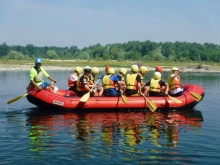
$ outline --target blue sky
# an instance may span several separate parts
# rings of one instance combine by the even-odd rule
[[[174,42],[178,41],[183,42],[212,43],[220,45],[220,0],[0,0],[0,16],[1,20],[0,27],[0,44],[5,42],[9,45],[20,45],[24,46],[28,44],[32,44],[36,46],[56,46],[61,47],[74,45],[80,48],[86,47],[99,43],[103,45],[115,43],[124,43],[130,41],[144,41],[148,40],[156,42]]]

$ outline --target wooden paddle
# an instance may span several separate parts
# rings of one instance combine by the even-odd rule
[[[145,97],[145,95],[142,95],[146,100],[148,104],[149,109],[153,112],[156,111],[157,107],[153,102]]]
[[[90,95],[90,91],[85,94],[80,98],[80,102],[85,102],[89,99]],[[96,82],[91,89],[92,91],[93,89],[97,84],[101,78],[99,78]]]
[[[173,97],[169,95],[167,96],[172,100],[177,103],[182,103],[182,101],[180,101],[180,100]]]

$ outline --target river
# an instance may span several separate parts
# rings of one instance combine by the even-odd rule
[[[26,93],[25,89],[28,83],[28,71],[0,71],[0,152],[1,164],[76,164],[83,163],[84,165],[95,164],[173,164],[219,164],[220,158],[220,130],[219,126],[220,112],[220,102],[219,98],[220,88],[220,78],[219,73],[194,73],[190,72],[181,74],[182,84],[189,83],[194,83],[203,87],[205,91],[205,98],[193,109],[180,112],[175,111],[166,113],[158,112],[154,113],[136,110],[132,111],[94,112],[54,112],[39,108],[29,103],[25,97],[7,106],[7,101],[15,97]],[[49,71],[51,76],[58,81],[56,85],[60,88],[67,88],[67,78],[71,71],[53,71]],[[145,82],[154,74],[150,71],[145,78]],[[163,72],[164,79],[168,76],[168,72]]]

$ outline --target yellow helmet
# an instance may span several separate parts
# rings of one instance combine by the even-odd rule
[[[93,67],[92,69],[92,73],[95,75],[97,75],[99,73],[99,69],[97,67]]]
[[[131,72],[137,73],[138,71],[139,70],[137,65],[132,65],[131,68]]]
[[[123,68],[120,68],[119,72],[124,74],[125,75],[127,73],[127,69]]]
[[[154,73],[153,79],[157,80],[161,79],[161,73],[157,71]]]
[[[76,72],[77,70],[78,74],[81,74],[82,72],[82,68],[80,67],[76,67],[75,70]]]
[[[107,71],[108,74],[114,74],[115,72],[114,68],[109,68]]]
[[[173,71],[179,71],[179,68],[175,67],[174,66],[171,70],[171,73],[173,73]]]
[[[143,73],[147,72],[147,67],[143,66],[140,67],[140,72]]]

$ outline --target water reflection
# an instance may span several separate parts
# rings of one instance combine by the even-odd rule
[[[51,148],[55,148],[61,145],[70,145],[78,146],[83,151],[87,151],[96,145],[96,148],[110,147],[116,146],[132,147],[146,143],[155,147],[167,147],[171,148],[178,147],[180,137],[182,132],[191,131],[191,130],[200,129],[202,125],[203,119],[202,115],[200,111],[193,110],[182,112],[171,112],[163,113],[159,112],[155,113],[145,112],[88,112],[82,113],[60,112],[42,112],[37,109],[27,113],[27,124],[29,127],[29,134],[31,151],[39,151],[44,150],[48,147]],[[63,144],[60,144],[61,140]]]

